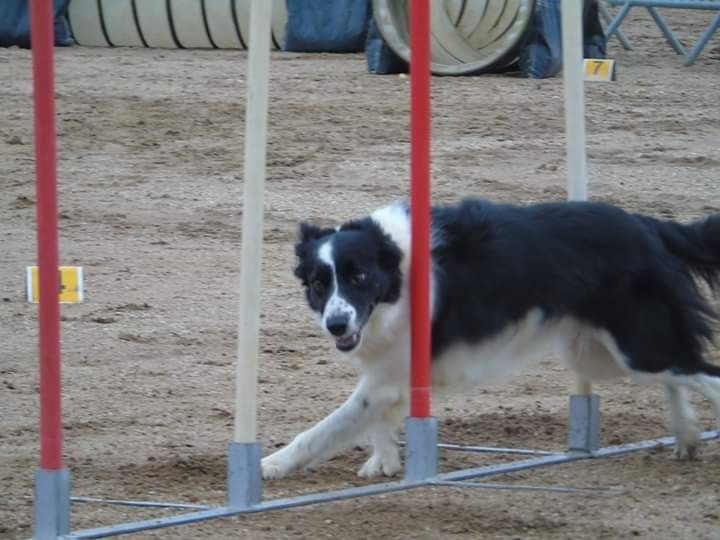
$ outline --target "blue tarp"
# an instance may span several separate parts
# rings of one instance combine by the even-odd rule
[[[562,69],[562,55],[561,0],[536,0],[534,12],[522,46],[520,51],[519,66],[521,71],[530,78],[545,78],[557,75]],[[597,0],[585,0],[583,19],[584,48],[583,53],[585,58],[606,58],[606,38],[600,24]]]
[[[408,73],[408,64],[393,51],[387,44],[382,37],[378,29],[374,17],[370,22],[365,49],[368,71],[375,74]]]
[[[30,25],[29,0],[0,0],[0,47],[18,46],[28,48],[30,47]],[[69,0],[54,0],[55,26],[55,44],[63,46],[72,44],[72,40],[65,15]]]
[[[310,3],[306,0],[287,0],[288,21],[286,28],[286,40],[283,46],[284,50],[298,52],[326,52],[341,53],[360,52],[364,50],[371,10],[370,0],[314,0]]]

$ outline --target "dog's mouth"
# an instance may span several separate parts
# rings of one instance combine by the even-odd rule
[[[335,337],[336,348],[342,352],[349,352],[356,348],[360,341],[360,332],[356,332],[347,336]]]

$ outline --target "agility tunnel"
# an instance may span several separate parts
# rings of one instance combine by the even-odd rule
[[[534,78],[550,77],[558,73],[562,65],[560,41],[560,0],[432,0],[431,5],[431,73],[438,75],[468,75],[506,70],[511,66]],[[67,13],[74,40],[81,46],[119,46],[165,48],[246,49],[249,41],[251,0],[70,0]],[[406,71],[410,56],[409,33],[409,0],[268,0],[272,7],[271,48],[298,52],[359,52],[365,49],[369,71],[373,73],[394,73]],[[596,0],[584,0],[585,58],[605,58],[605,37],[599,23]]]
[[[469,75],[518,69],[530,78],[543,78],[555,76],[562,67],[560,39],[560,0],[432,0],[431,5],[431,73],[438,75]],[[132,47],[246,49],[249,41],[251,0],[69,0],[68,18],[75,41],[84,46],[128,46]],[[410,56],[409,33],[409,0],[268,0],[272,7],[271,48],[298,52],[321,52],[340,53],[365,51],[370,73],[384,74],[406,72]],[[584,58],[606,58],[606,39],[599,21],[597,0],[582,0],[584,16]]]
[[[500,69],[514,62],[518,57],[521,45],[533,14],[534,0],[444,0],[431,2],[431,71],[438,75],[464,75],[485,72]],[[399,57],[408,62],[410,57],[409,18],[409,0],[373,0],[373,11],[378,30],[385,41]]]
[[[134,47],[246,49],[249,41],[251,0],[71,0],[68,9],[68,17],[74,38],[80,46],[125,46]],[[271,43],[274,49],[282,48],[287,20],[286,0],[272,0],[272,20]]]
[[[245,49],[249,40],[250,0],[70,0],[68,17],[76,43],[85,46],[126,46],[137,47]],[[434,0],[431,4],[432,39],[431,44],[432,72],[436,74],[457,75],[477,73],[503,67],[516,59],[533,10],[534,0]],[[392,50],[405,61],[409,61],[409,0],[372,0],[372,11],[380,34]],[[288,24],[308,25],[306,20],[288,20],[287,0],[272,0],[272,46],[276,49],[283,49]],[[347,26],[347,13],[328,4],[328,10],[320,10],[322,17],[311,26],[319,34],[333,35]],[[334,43],[325,36],[318,36],[317,42]],[[318,14],[318,5],[308,5],[305,9],[312,9]],[[370,0],[357,0],[357,4],[370,4]],[[346,52],[330,50],[326,52]]]

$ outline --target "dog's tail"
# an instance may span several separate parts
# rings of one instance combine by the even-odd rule
[[[720,289],[720,213],[716,213],[705,218],[689,224],[681,224],[674,221],[663,221],[643,216],[644,221],[655,230],[668,251],[684,262],[692,272],[707,282],[709,286],[715,290]]]

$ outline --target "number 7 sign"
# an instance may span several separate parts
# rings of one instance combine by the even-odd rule
[[[584,81],[612,81],[616,80],[615,65],[615,61],[610,59],[584,59]]]

